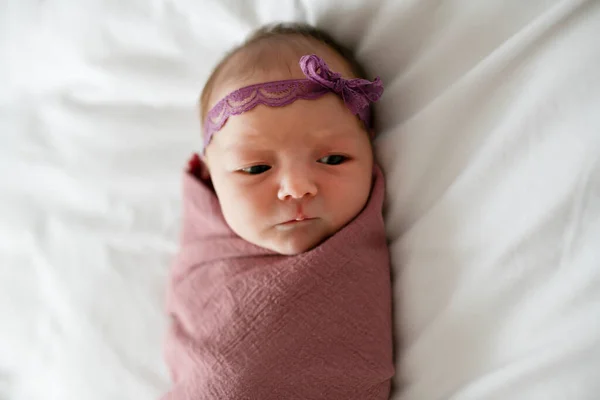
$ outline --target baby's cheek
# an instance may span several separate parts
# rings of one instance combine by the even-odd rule
[[[354,182],[345,182],[344,187],[336,191],[333,197],[334,211],[336,212],[335,221],[335,229],[338,230],[355,218],[362,210],[367,203],[370,192],[370,179],[366,176],[358,176]]]
[[[239,197],[235,189],[226,179],[222,179],[222,177],[214,176],[213,179],[213,183],[221,208],[222,213],[226,221],[232,229],[236,230],[236,228],[240,215],[237,211],[236,205],[239,201],[235,200]]]
[[[233,186],[228,192],[226,203],[226,220],[238,234],[248,235],[256,231],[261,220],[264,220],[264,211],[268,205],[263,204],[257,196],[254,190],[247,188],[242,188],[238,186]]]

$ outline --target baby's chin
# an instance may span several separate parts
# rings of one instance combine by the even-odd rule
[[[273,251],[282,255],[292,256],[304,253],[311,250],[319,245],[327,239],[326,237],[315,240],[310,241],[292,240],[274,240],[264,246],[268,248]]]
[[[279,229],[276,227],[268,239],[266,239],[261,243],[254,243],[256,244],[283,255],[297,255],[309,251],[323,243],[331,235],[325,227],[320,225],[316,220],[314,226],[310,226],[311,223],[303,227],[287,229]]]

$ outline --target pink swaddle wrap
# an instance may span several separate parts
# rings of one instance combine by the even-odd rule
[[[244,399],[253,400],[288,399],[387,399],[393,374],[390,265],[382,216],[384,181],[379,167],[375,166],[372,192],[366,207],[353,221],[316,248],[296,256],[283,256],[245,241],[234,233],[225,221],[211,183],[199,178],[203,163],[195,156],[183,179],[184,213],[181,249],[173,265],[166,306],[173,321],[166,342],[166,358],[174,383],[172,389],[162,400]]]

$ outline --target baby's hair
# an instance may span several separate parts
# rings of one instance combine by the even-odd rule
[[[264,26],[255,31],[240,45],[229,51],[213,70],[203,89],[200,99],[200,109],[201,121],[204,121],[212,92],[217,81],[223,77],[238,77],[243,74],[251,74],[257,69],[266,69],[272,67],[274,63],[284,64],[279,56],[283,53],[293,53],[297,58],[311,51],[311,44],[314,49],[315,42],[323,44],[341,56],[349,65],[354,77],[367,79],[366,72],[362,66],[356,59],[352,50],[336,41],[332,36],[323,30],[305,23],[277,23]],[[243,51],[247,51],[246,59],[233,63],[229,63],[234,57]]]

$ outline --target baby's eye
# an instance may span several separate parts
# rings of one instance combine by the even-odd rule
[[[330,155],[322,158],[318,160],[319,162],[330,165],[338,165],[348,160],[348,157],[341,155]]]
[[[271,167],[267,165],[256,165],[252,166],[240,169],[240,171],[244,172],[244,173],[252,175],[256,175],[261,174],[271,169]]]

